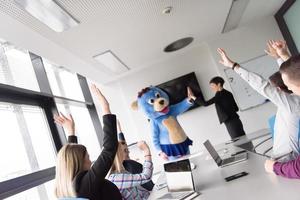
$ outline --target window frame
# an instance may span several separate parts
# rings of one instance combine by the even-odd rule
[[[297,0],[286,0],[284,4],[282,6],[277,12],[274,17],[275,17],[276,20],[280,30],[284,38],[285,39],[290,51],[293,56],[298,55],[300,50],[298,50],[291,34],[285,21],[284,16],[285,14],[296,1]]]
[[[57,153],[62,146],[68,142],[64,132],[63,128],[55,124],[53,118],[55,114],[59,114],[56,107],[56,103],[66,104],[84,107],[88,109],[96,134],[100,147],[102,147],[103,132],[101,123],[92,98],[87,81],[85,77],[77,74],[78,81],[85,101],[80,101],[68,98],[53,95],[51,89],[50,85],[44,66],[42,57],[30,52],[29,53],[30,57],[37,81],[40,88],[40,92],[34,91],[13,86],[0,83],[0,102],[4,102],[25,105],[38,106],[44,110],[45,115],[50,131],[56,153]],[[41,185],[55,178],[55,166],[48,168],[1,182],[0,183],[0,199],[4,199],[37,186]]]

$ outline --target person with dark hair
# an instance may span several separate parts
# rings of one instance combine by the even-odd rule
[[[223,86],[225,82],[223,78],[218,76],[212,78],[209,83],[212,90],[216,93],[214,97],[207,101],[199,97],[194,97],[196,96],[192,95],[192,98],[194,101],[196,103],[203,106],[208,106],[214,104],[215,104],[216,109],[220,124],[224,123],[231,138],[232,139],[245,135],[245,131],[244,131],[242,122],[241,121],[237,112],[239,109],[237,105],[231,92],[230,92],[223,88]],[[192,92],[189,87],[187,92],[192,93]]]
[[[288,94],[294,93],[292,91],[288,89],[288,88],[284,83],[282,79],[281,74],[278,70],[277,72],[276,72],[269,77],[269,80],[273,86],[277,87],[278,89]]]

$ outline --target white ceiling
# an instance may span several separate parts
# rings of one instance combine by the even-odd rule
[[[118,78],[129,74],[148,66],[161,60],[169,59],[176,55],[183,53],[194,46],[200,45],[207,39],[221,34],[232,0],[55,0],[60,4],[80,22],[79,26],[61,33],[56,33],[17,6],[13,0],[0,0],[0,12],[4,13],[23,24],[44,37],[70,52],[95,69],[96,73],[108,76],[106,80],[114,80]],[[285,0],[250,0],[240,24],[243,25],[257,19],[272,15],[277,11]],[[107,69],[93,59],[94,55],[107,51],[110,50],[120,58],[131,70],[121,75],[114,75]],[[195,38],[194,42],[186,48],[174,53],[164,53],[163,50],[166,45],[176,40],[186,36],[191,36]],[[162,14],[162,10],[169,5],[174,8],[169,16]],[[73,66],[64,66],[71,69]],[[13,27],[7,26],[7,28],[15,28]],[[55,52],[54,48],[51,52]]]

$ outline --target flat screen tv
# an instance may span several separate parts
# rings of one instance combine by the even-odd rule
[[[195,96],[203,99],[203,97],[198,81],[194,72],[193,72],[191,73],[190,73],[174,79],[158,85],[156,86],[158,87],[165,91],[169,96],[170,100],[170,105],[172,105],[178,103],[187,97],[187,88],[188,86],[192,89]],[[190,108],[189,110],[193,109],[199,106],[195,104],[195,105]]]

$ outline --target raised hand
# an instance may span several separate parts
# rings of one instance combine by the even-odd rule
[[[287,48],[286,42],[283,40],[277,40],[279,41],[275,41],[272,45],[272,46],[276,51],[277,53],[280,57],[281,58],[285,61],[289,59],[290,55]]]
[[[187,95],[189,100],[193,99],[194,101],[196,98],[191,88],[189,87],[187,87]]]
[[[67,117],[61,113],[60,112],[60,117],[59,115],[55,115],[54,118],[55,123],[59,124],[61,126],[66,130],[68,131],[69,135],[75,135],[75,124],[73,118],[71,114],[70,113],[68,117]]]
[[[92,92],[96,95],[98,99],[102,109],[104,115],[107,114],[111,114],[111,113],[108,101],[107,100],[105,97],[97,87],[95,84],[92,84],[91,88]]]
[[[280,58],[279,54],[278,56],[276,49],[272,46],[276,43],[275,42],[274,40],[269,40],[267,43],[267,48],[269,49],[264,50],[265,52],[266,53],[270,56],[276,59]]]
[[[220,55],[221,56],[221,60],[218,62],[226,67],[232,68],[234,64],[234,62],[227,56],[225,51],[223,49],[219,48],[218,47],[217,51]]]

